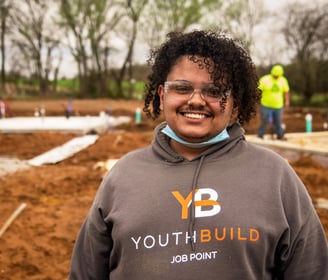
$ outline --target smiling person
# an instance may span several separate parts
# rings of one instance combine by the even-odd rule
[[[166,120],[155,128],[153,142],[148,147],[131,152],[122,157],[108,173],[101,184],[94,201],[77,238],[72,257],[69,279],[135,279],[182,279],[328,279],[328,253],[326,237],[309,195],[300,179],[286,161],[274,152],[246,141],[242,126],[254,117],[261,96],[258,86],[258,78],[253,63],[242,45],[220,33],[209,31],[195,31],[188,33],[170,33],[166,42],[151,53],[149,61],[153,68],[147,82],[144,111],[155,120],[163,113]]]

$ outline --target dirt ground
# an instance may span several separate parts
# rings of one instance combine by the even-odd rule
[[[0,177],[0,228],[10,216],[22,203],[26,203],[26,207],[0,238],[0,279],[66,279],[68,274],[71,254],[75,239],[82,222],[91,204],[105,170],[99,167],[99,162],[103,162],[109,159],[116,159],[131,150],[148,145],[152,139],[152,130],[156,124],[151,121],[146,121],[144,117],[142,123],[138,125],[132,123],[116,129],[100,136],[97,142],[73,156],[54,165],[47,165],[20,170]],[[17,158],[21,160],[28,160],[77,136],[69,133],[2,134],[0,132],[0,157]],[[309,155],[304,154],[290,162],[305,184],[314,202],[318,197],[328,199],[328,167],[323,165],[316,161]],[[114,116],[129,115],[134,118],[135,109],[142,106],[142,101],[114,101],[104,99],[100,100],[73,100],[73,114],[86,115],[98,115],[101,110],[110,110]],[[11,116],[33,116],[35,108],[43,105],[46,109],[46,115],[63,115],[67,100],[58,100],[54,101],[10,101]],[[288,132],[303,132],[305,128],[304,115],[308,110],[297,108],[291,108],[285,111],[284,120]],[[327,116],[321,110],[311,110],[313,117],[313,131],[321,131]],[[328,236],[328,210],[317,208],[317,211]],[[258,123],[257,119],[253,124],[245,127],[247,133],[255,133]]]

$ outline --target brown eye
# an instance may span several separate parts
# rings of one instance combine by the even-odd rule
[[[204,90],[207,96],[213,98],[221,98],[222,96],[222,91],[217,87],[208,87]]]
[[[190,85],[185,83],[181,83],[177,82],[178,83],[171,84],[170,89],[171,90],[179,94],[191,94],[194,90],[194,88]]]

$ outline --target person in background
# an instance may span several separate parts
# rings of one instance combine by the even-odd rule
[[[0,118],[5,118],[6,116],[6,106],[5,102],[1,99],[0,100]]]
[[[257,279],[328,279],[328,251],[326,238],[322,226],[305,187],[288,162],[271,150],[246,141],[242,125],[250,121],[255,115],[261,95],[258,85],[258,78],[253,62],[240,43],[219,32],[209,31],[195,31],[188,33],[172,32],[159,48],[152,51],[148,62],[152,66],[145,91],[144,113],[155,120],[163,113],[165,120],[155,128],[153,141],[149,146],[129,153],[119,159],[103,180],[76,240],[72,255],[69,279],[153,280],[234,279],[252,280]]]
[[[258,137],[263,138],[269,122],[273,129],[272,134],[275,133],[277,134],[277,139],[282,140],[287,140],[284,134],[284,129],[282,126],[282,122],[283,108],[290,105],[289,85],[288,81],[284,76],[284,70],[281,65],[277,64],[272,67],[270,75],[269,73],[260,78],[259,83],[259,87],[262,92],[262,95],[260,107],[260,116],[261,122],[258,131]]]
[[[0,118],[12,117],[12,113],[9,106],[9,98],[5,99],[1,99],[0,97]]]

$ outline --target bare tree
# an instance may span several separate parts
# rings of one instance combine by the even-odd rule
[[[8,33],[9,28],[8,27],[8,22],[10,14],[11,6],[10,1],[6,0],[1,0],[0,3],[0,17],[1,23],[0,32],[0,40],[1,60],[1,91],[5,92],[6,90],[6,86],[5,88],[6,82],[6,67],[5,69],[6,63],[6,36]]]
[[[125,40],[128,46],[125,57],[118,71],[110,71],[115,80],[116,84],[116,96],[121,98],[126,96],[123,91],[123,81],[126,77],[130,84],[128,93],[128,97],[131,98],[132,96],[133,85],[132,80],[132,74],[133,57],[134,49],[138,31],[138,26],[139,20],[142,15],[142,13],[148,2],[148,0],[128,0],[126,4],[126,16],[122,22],[119,29],[120,33],[126,36]]]
[[[185,31],[190,25],[195,24],[199,24],[202,18],[209,12],[213,9],[220,9],[222,1],[206,0],[169,0],[167,1],[156,1],[158,8],[160,12],[160,17],[164,19],[164,27],[168,28],[169,31]]]
[[[230,0],[223,3],[222,9],[218,11],[219,13],[217,25],[228,32],[235,37],[241,39],[244,43],[249,52],[254,43],[254,28],[263,21],[266,14],[263,3],[263,0]]]
[[[30,65],[31,73],[38,83],[40,92],[43,95],[47,94],[49,85],[49,75],[52,69],[52,53],[55,47],[58,46],[59,42],[55,37],[55,33],[46,28],[54,25],[50,23],[52,18],[50,11],[49,1],[45,0],[26,0],[22,1],[13,2],[14,6],[14,11],[12,14],[12,19],[14,26],[13,31],[12,42],[18,47],[22,54],[26,63]]]
[[[103,0],[61,0],[61,7],[60,11],[61,17],[60,23],[65,31],[66,36],[69,40],[68,45],[75,60],[78,67],[78,76],[80,83],[80,93],[83,95],[93,93],[97,95],[106,93],[107,89],[106,79],[108,70],[108,58],[111,48],[109,43],[110,39],[109,35],[122,18],[124,13],[123,6],[125,1]]]
[[[152,49],[161,42],[170,31],[178,31],[183,32],[192,27],[196,28],[202,25],[203,20],[211,14],[213,22],[214,20],[212,12],[220,9],[223,2],[222,0],[169,0],[165,1],[157,0],[150,0],[146,12],[148,17],[143,17],[141,25],[143,33],[142,37]]]
[[[323,59],[327,59],[327,51],[328,39],[327,35],[328,25],[328,4],[318,5],[314,2],[307,4],[303,4],[297,3],[291,4],[286,8],[287,14],[286,21],[282,30],[289,48],[292,48],[295,52],[295,60],[301,73],[303,83],[303,93],[306,101],[309,102],[315,91],[315,79],[318,72],[318,64],[317,62]]]

